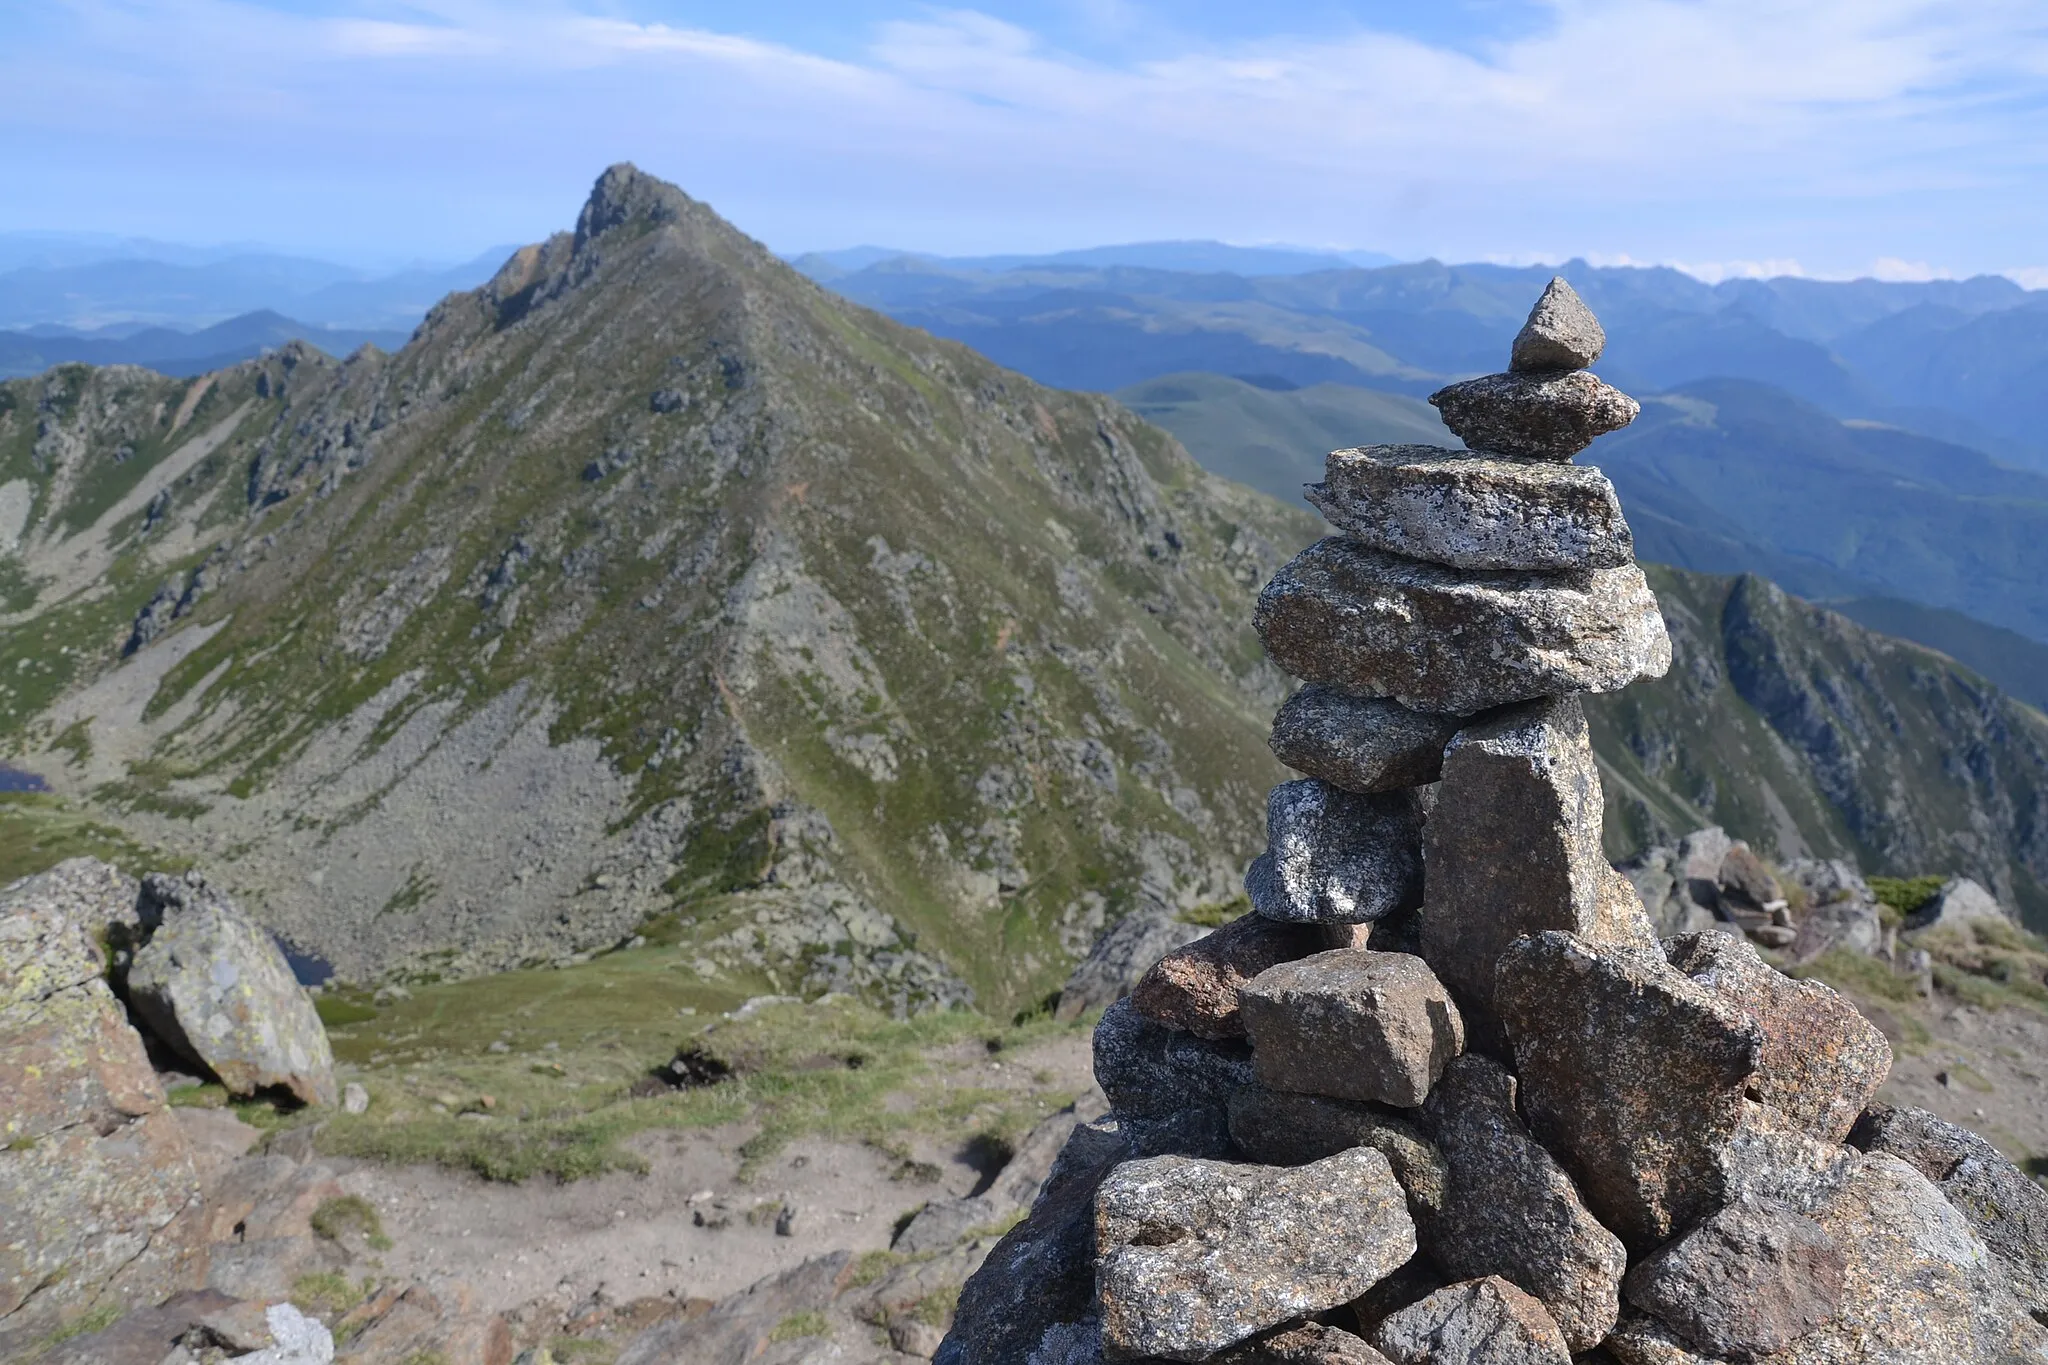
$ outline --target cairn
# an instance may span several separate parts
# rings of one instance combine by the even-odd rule
[[[1305,683],[1276,715],[1272,750],[1303,777],[1271,792],[1267,846],[1245,876],[1252,912],[1161,960],[1095,1031],[1095,1073],[1113,1114],[1077,1131],[1031,1211],[966,1286],[940,1365],[1080,1365],[1104,1359],[1306,1365],[1562,1365],[1591,1350],[1623,1365],[2046,1359],[2047,1195],[1978,1140],[1923,1113],[1870,1108],[1892,1060],[1884,1036],[1828,987],[1783,977],[1740,936],[1711,931],[1659,942],[1638,895],[1602,854],[1603,798],[1580,699],[1669,669],[1669,640],[1611,483],[1573,456],[1635,417],[1638,405],[1588,372],[1606,342],[1600,324],[1564,279],[1553,279],[1514,342],[1509,372],[1450,385],[1430,399],[1468,450],[1398,444],[1337,451],[1307,497],[1339,532],[1302,552],[1261,592],[1254,620],[1270,657]]]

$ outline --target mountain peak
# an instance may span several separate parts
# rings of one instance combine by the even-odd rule
[[[575,249],[580,252],[589,242],[620,229],[631,227],[633,236],[665,224],[676,222],[702,207],[674,185],[644,173],[629,161],[611,165],[599,176],[579,216],[575,233]]]

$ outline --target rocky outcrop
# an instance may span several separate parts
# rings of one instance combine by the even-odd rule
[[[330,1046],[314,1006],[271,937],[200,877],[156,874],[145,880],[142,906],[148,941],[137,951],[126,975],[131,1006],[154,1034],[185,1059],[220,1079],[233,1094],[250,1095],[276,1086],[302,1104],[332,1105],[339,1101]]]
[[[104,979],[107,963],[95,934],[119,918],[131,885],[74,864],[0,889],[0,1095],[0,1328],[0,1358],[21,1359],[29,1347],[102,1308],[152,1303],[203,1280],[206,1267],[199,1182],[191,1151],[141,1043]]]
[[[1269,847],[1246,876],[1255,915],[1278,925],[1354,926],[1364,939],[1313,953],[1243,920],[1160,971],[1142,1000],[1111,1008],[1096,1035],[1097,1074],[1126,1143],[1095,1195],[1092,1296],[1082,1295],[1078,1239],[1058,1266],[1059,1316],[1033,1312],[1022,1332],[990,1311],[1022,1291],[975,1279],[947,1342],[947,1365],[975,1360],[1066,1365],[1109,1359],[1357,1359],[1362,1348],[1323,1332],[1285,1346],[1291,1319],[1357,1327],[1384,1358],[1408,1365],[1567,1365],[1574,1354],[1632,1365],[1830,1365],[2039,1358],[2048,1335],[2026,1313],[2038,1288],[2017,1247],[2041,1257],[2037,1199],[1947,1136],[1865,1111],[1891,1062],[1883,1035],[1826,986],[1786,978],[1748,940],[1790,954],[1821,929],[1836,946],[1869,895],[1847,867],[1773,867],[1714,828],[1620,875],[1602,857],[1603,795],[1580,695],[1661,672],[1670,655],[1661,619],[1626,554],[1627,532],[1596,474],[1562,462],[1635,408],[1582,370],[1603,344],[1598,325],[1561,280],[1531,314],[1510,373],[1456,385],[1436,400],[1474,452],[1339,451],[1317,499],[1342,531],[1285,567],[1261,597],[1256,622],[1274,660],[1309,682],[1275,722],[1274,751],[1313,779],[1280,787],[1269,804]],[[1389,796],[1425,811],[1419,915],[1407,863],[1386,857]],[[1332,1194],[1351,1205],[1348,1223],[1328,1212]],[[1877,1149],[1912,1150],[1924,1171]],[[1074,1218],[1047,1204],[1044,1229]],[[1448,730],[1440,762],[1421,751]]]

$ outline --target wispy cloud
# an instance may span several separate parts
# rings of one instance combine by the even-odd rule
[[[1722,276],[1809,262],[1819,274],[1877,268],[1916,278],[2028,256],[2048,193],[2047,33],[2033,1],[1813,0],[1551,0],[1536,25],[1450,44],[1367,24],[1306,32],[1278,5],[1270,34],[1250,41],[1207,39],[1130,0],[1088,0],[1075,11],[1136,55],[1108,59],[1064,49],[1043,29],[975,9],[917,10],[879,24],[855,51],[812,51],[801,27],[739,13],[730,28],[673,23],[620,4],[552,0],[338,0],[314,14],[230,0],[30,0],[32,40],[0,52],[0,157],[33,159],[37,145],[103,177],[169,142],[199,152],[294,148],[292,204],[307,202],[320,175],[362,203],[396,207],[422,181],[470,194],[475,211],[567,214],[560,198],[604,161],[627,154],[709,196],[779,245],[811,247],[873,237],[936,250],[1048,246],[1139,235],[1340,242],[1417,254],[1632,255]]]

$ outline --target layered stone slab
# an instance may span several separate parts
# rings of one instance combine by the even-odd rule
[[[1269,743],[1276,757],[1286,766],[1342,789],[1362,794],[1420,786],[1436,781],[1441,771],[1443,751],[1460,726],[1458,717],[1414,711],[1388,698],[1357,697],[1313,682],[1298,689],[1277,711]]]
[[[1479,456],[1426,445],[1381,445],[1334,451],[1327,458],[1325,481],[1307,487],[1306,495],[1331,524],[1359,543],[1382,551],[1470,570],[1563,571],[1616,568],[1634,562],[1633,538],[1612,485],[1599,470],[1586,466]]]
[[[1438,408],[1444,424],[1472,450],[1566,462],[1600,436],[1627,426],[1641,411],[1635,400],[1584,370],[1497,373],[1450,385],[1431,395],[1429,402]]]
[[[1466,572],[1375,550],[1334,536],[1311,546],[1282,569],[1260,594],[1253,619],[1269,656],[1290,674],[1361,697],[1390,697],[1413,710],[1466,715],[1504,704],[1567,693],[1615,691],[1641,676],[1663,676],[1672,662],[1670,642],[1654,595],[1637,565],[1572,573]]]

